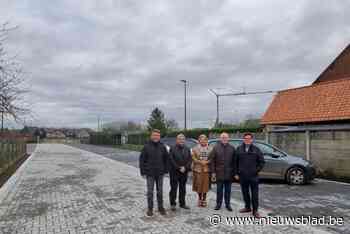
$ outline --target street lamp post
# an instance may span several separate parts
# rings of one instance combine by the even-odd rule
[[[186,131],[187,127],[187,80],[179,80],[184,83],[184,128]]]

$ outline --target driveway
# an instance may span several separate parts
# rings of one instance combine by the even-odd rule
[[[178,209],[174,212],[169,210],[169,202],[166,198],[166,191],[169,191],[169,178],[164,178],[164,206],[167,211],[167,215],[163,216],[156,211],[153,217],[146,217],[145,180],[139,176],[138,169],[125,163],[109,159],[97,154],[66,145],[58,144],[40,144],[20,168],[0,190],[0,233],[5,234],[15,233],[26,234],[56,233],[75,234],[146,233],[232,233],[240,234],[257,233],[288,233],[310,233],[315,234],[330,233],[315,226],[309,225],[264,225],[248,221],[253,221],[250,214],[239,214],[238,210],[242,205],[238,199],[232,199],[233,211],[230,212],[224,209],[215,212],[211,207],[215,204],[215,193],[209,191],[208,196],[209,209],[196,207],[197,194],[189,192],[186,199],[191,210]],[[261,213],[264,217],[268,217],[265,209],[260,209]],[[234,222],[228,222],[230,217],[241,219]],[[187,185],[188,192],[191,185]]]
[[[260,185],[260,202],[261,206],[268,211],[270,215],[293,216],[309,215],[314,217],[321,216],[343,217],[345,225],[341,226],[324,226],[323,229],[337,233],[350,233],[350,184],[325,180],[321,179],[316,179],[310,185],[292,186],[286,184],[282,181],[263,181]],[[85,150],[99,154],[111,159],[126,163],[138,168],[138,162],[139,152],[118,149],[113,147],[89,145],[86,144],[74,145],[74,146]],[[234,183],[232,189],[232,197],[236,199],[242,200],[239,184]],[[215,192],[215,185],[211,190]]]

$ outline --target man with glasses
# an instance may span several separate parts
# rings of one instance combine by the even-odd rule
[[[179,202],[180,208],[186,209],[190,209],[186,204],[185,198],[186,194],[186,184],[188,176],[188,172],[191,171],[191,165],[192,161],[191,152],[189,148],[185,144],[186,139],[184,134],[179,134],[176,138],[176,146],[171,146],[170,150],[169,159],[170,165],[169,169],[170,181],[170,185],[171,189],[169,193],[170,203],[172,212],[176,210],[176,204],[177,190],[179,190]]]
[[[240,210],[240,213],[252,212],[254,217],[260,218],[258,211],[259,195],[259,187],[258,189],[259,182],[259,178],[258,174],[262,169],[265,163],[263,155],[261,151],[258,147],[253,144],[253,133],[245,133],[243,137],[243,143],[237,148],[236,152],[237,156],[236,159],[236,172],[235,179],[240,181],[240,184],[245,206],[244,208]]]

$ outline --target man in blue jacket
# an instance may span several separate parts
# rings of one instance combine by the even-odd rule
[[[265,163],[263,155],[260,149],[253,144],[253,135],[250,133],[245,133],[243,137],[243,142],[236,150],[236,172],[235,178],[240,181],[240,184],[245,205],[245,207],[239,211],[241,213],[252,212],[254,217],[260,218],[258,211],[259,195],[259,189],[258,187],[259,183],[259,179],[258,174],[262,169]]]

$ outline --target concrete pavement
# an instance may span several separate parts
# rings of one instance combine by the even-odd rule
[[[211,225],[209,218],[216,214],[225,217],[238,216],[243,217],[237,210],[243,206],[239,200],[232,200],[233,212],[222,210],[217,212],[212,209],[215,203],[215,194],[211,192],[208,194],[209,202],[209,208],[196,208],[196,196],[188,185],[187,203],[191,207],[190,211],[179,210],[174,213],[168,210],[169,205],[168,200],[169,182],[167,177],[164,182],[164,201],[169,215],[163,217],[156,212],[155,217],[146,217],[145,181],[140,177],[138,169],[132,166],[103,157],[97,154],[60,144],[41,144],[10,180],[0,190],[0,233],[229,233],[300,233],[326,233],[326,231],[314,226],[280,226],[248,225],[228,225],[224,222],[215,226]],[[267,210],[262,210],[262,215],[267,215]]]

